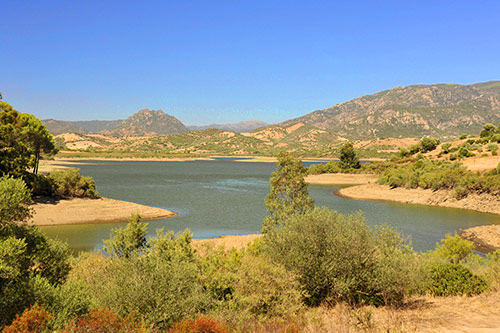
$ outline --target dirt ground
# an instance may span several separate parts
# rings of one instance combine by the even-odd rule
[[[476,244],[476,249],[484,253],[494,252],[496,249],[500,249],[500,225],[487,225],[485,226],[481,226],[470,228],[465,229],[460,232],[460,236],[466,239],[471,241]]]
[[[409,332],[500,332],[500,292],[492,292],[472,297],[463,296],[447,297],[422,297],[414,298],[401,308],[383,307],[377,308],[370,306],[354,309],[344,304],[339,304],[332,308],[321,307],[321,318],[323,325],[319,327],[315,326],[308,328],[308,332]]]
[[[329,185],[355,185],[364,184],[375,183],[379,177],[378,175],[370,174],[347,174],[338,173],[334,174],[328,174],[310,175],[305,178],[305,181],[310,184]]]
[[[132,213],[139,213],[144,221],[172,217],[178,214],[169,210],[123,201],[106,198],[92,199],[75,198],[71,199],[44,198],[42,199],[35,199],[34,203],[31,207],[34,213],[32,223],[40,226],[74,224],[99,223],[122,222],[126,222]]]

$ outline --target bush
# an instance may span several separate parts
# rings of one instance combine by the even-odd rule
[[[0,227],[4,224],[16,222],[26,222],[29,217],[31,217],[31,212],[28,206],[31,202],[31,194],[24,181],[20,179],[16,179],[8,176],[0,177]]]
[[[227,331],[221,323],[218,320],[207,317],[199,317],[194,320],[192,319],[186,319],[180,322],[174,324],[168,331],[170,333],[226,333]]]
[[[0,228],[0,295],[0,326],[7,324],[18,314],[31,305],[40,300],[40,295],[50,294],[50,289],[64,282],[70,268],[69,260],[70,254],[66,244],[49,238],[41,232],[38,227],[13,224]],[[40,290],[39,286],[44,286],[44,290]]]
[[[282,227],[264,236],[266,251],[272,259],[296,274],[308,294],[307,304],[316,305],[327,299],[334,301],[346,301],[356,303],[386,304],[399,302],[411,288],[413,265],[415,257],[410,247],[402,241],[399,235],[390,229],[383,228],[376,232],[371,230],[361,215],[351,215],[347,217],[325,208],[316,208],[312,211],[291,217]]]
[[[53,194],[63,197],[79,197],[98,198],[98,196],[94,180],[90,177],[84,177],[80,176],[78,169],[71,168],[66,170],[58,171],[54,171],[50,173],[49,177],[53,184]]]
[[[49,331],[49,322],[53,319],[53,315],[42,307],[37,304],[33,304],[30,308],[25,309],[22,314],[17,316],[10,326],[4,327],[3,332],[6,333],[31,332],[40,332]]]
[[[111,310],[104,308],[100,309],[94,309],[87,315],[69,321],[65,327],[64,332],[72,333],[85,332],[109,333],[134,332],[146,331],[145,327],[131,315],[124,317],[121,316]]]
[[[144,254],[128,257],[118,257],[108,261],[105,265],[98,264],[99,275],[80,272],[72,278],[84,277],[89,289],[89,293],[92,297],[92,303],[99,307],[108,308],[123,316],[137,313],[146,325],[159,329],[165,329],[185,317],[193,316],[210,308],[210,299],[208,293],[203,289],[199,279],[199,273],[194,251],[191,246],[191,235],[188,231],[176,238],[172,232],[165,234],[158,230],[157,236],[149,240],[147,250]],[[87,260],[96,261],[95,256],[89,256]],[[91,267],[83,262],[84,266]]]
[[[435,150],[437,146],[438,146],[440,142],[439,139],[435,138],[427,137],[425,137],[421,139],[418,145],[419,151],[423,153],[424,153]]]
[[[436,244],[436,249],[430,253],[441,259],[443,259],[452,263],[458,263],[462,260],[474,253],[475,247],[473,243],[460,237],[460,236],[456,234],[453,236],[449,235],[445,235],[445,239],[441,240],[441,244]]]
[[[438,296],[467,295],[469,296],[481,293],[486,290],[488,286],[485,280],[475,275],[466,267],[460,264],[445,262],[434,264],[431,269],[430,284],[427,290],[432,294]]]
[[[226,252],[221,248],[215,250],[207,248],[207,253],[200,261],[201,280],[204,289],[208,291],[215,302],[217,311],[213,313],[235,327],[239,327],[245,331],[253,331],[256,325],[298,317],[303,307],[303,292],[296,276],[280,265],[272,262],[266,257],[252,253],[260,252],[260,246],[257,241],[245,252],[234,250]]]
[[[456,159],[458,158],[457,154],[450,154],[449,156],[449,160],[452,161],[458,160]]]
[[[443,154],[448,154],[450,151],[451,147],[451,143],[443,143],[441,146],[441,147]]]

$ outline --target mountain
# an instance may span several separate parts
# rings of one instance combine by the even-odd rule
[[[120,126],[120,125],[124,120],[122,119],[120,120],[102,120],[80,121],[76,121],[72,122],[72,123],[85,129],[87,133],[97,133],[106,130],[111,130],[116,128]]]
[[[74,122],[57,120],[53,119],[46,119],[42,120],[42,122],[51,134],[58,135],[64,133],[75,133],[82,134],[87,133],[86,129],[80,126],[75,124]]]
[[[65,121],[50,119],[41,120],[42,122],[53,135],[58,135],[64,133],[72,133],[83,134],[98,133],[117,137],[122,136],[144,136],[159,135],[188,132],[188,129],[179,120],[172,116],[165,113],[161,110],[149,110],[147,108],[139,111],[130,117],[124,120],[102,120],[80,121]]]
[[[183,133],[188,131],[187,127],[175,117],[167,114],[160,110],[149,110],[148,108],[141,110],[120,123],[119,126],[113,129],[101,131],[100,133],[112,136],[120,137],[125,136],[150,136],[170,134]]]
[[[374,94],[357,98],[322,110],[318,110],[300,117],[283,122],[282,126],[297,123],[305,123],[350,139],[367,139],[381,137],[420,137],[426,135],[444,138],[456,137],[464,133],[478,133],[485,123],[492,123],[497,124],[500,120],[500,80],[468,85],[448,84],[416,85],[404,87],[397,87]]]
[[[197,126],[191,125],[193,126],[188,126],[188,130],[202,130],[212,128],[243,133],[246,132],[250,132],[258,128],[268,126],[268,124],[262,121],[254,120],[247,121],[243,121],[235,123],[224,124],[220,124],[212,123],[207,125]]]

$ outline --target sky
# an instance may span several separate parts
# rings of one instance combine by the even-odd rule
[[[256,119],[270,123],[279,122],[358,97],[394,87],[415,84],[450,83],[467,84],[500,79],[500,1],[237,1],[101,1],[42,1],[0,0],[0,90],[4,100],[21,112],[29,112],[42,119],[50,118],[64,120],[123,119],[144,108],[161,109],[189,125],[233,122]]]

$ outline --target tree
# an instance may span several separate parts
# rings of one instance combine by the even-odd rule
[[[132,214],[126,227],[122,228],[113,229],[111,238],[104,241],[105,245],[104,250],[114,257],[123,257],[128,258],[135,254],[142,252],[147,248],[147,242],[146,238],[147,228],[147,224],[141,222],[141,218],[139,214]]]
[[[489,137],[493,135],[497,130],[494,124],[488,123],[484,125],[480,133],[480,137],[482,138],[485,137]]]
[[[10,223],[27,221],[26,220],[32,215],[28,206],[31,202],[31,197],[30,192],[23,180],[19,179],[15,179],[7,176],[0,177],[0,228],[5,225]]]
[[[340,167],[345,170],[350,168],[359,169],[361,165],[360,164],[359,159],[355,153],[353,144],[350,142],[348,142],[341,148],[339,160],[340,158]]]
[[[436,149],[440,142],[439,139],[430,137],[425,137],[421,139],[418,146],[420,152],[425,153]]]
[[[305,183],[304,176],[308,169],[302,165],[301,161],[292,157],[289,153],[281,152],[278,156],[278,160],[276,166],[276,171],[272,173],[270,180],[270,190],[265,201],[266,207],[270,215],[263,220],[262,227],[262,232],[266,233],[281,225],[286,218],[292,215],[304,213],[314,207],[314,201],[309,195],[307,184]]]
[[[26,113],[20,113],[7,103],[0,101],[0,175],[9,174],[16,176],[23,175],[28,168],[33,168],[33,172],[37,174],[40,157],[42,153],[53,154],[56,152],[54,139],[38,118]]]

